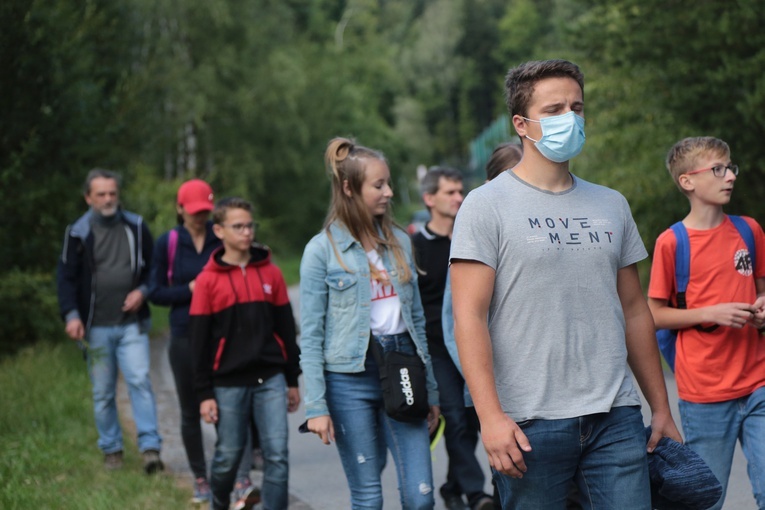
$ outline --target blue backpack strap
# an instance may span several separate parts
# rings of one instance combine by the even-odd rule
[[[677,222],[670,227],[675,235],[676,240],[675,271],[677,302],[676,304],[677,308],[686,308],[685,294],[689,282],[690,272],[690,247],[688,233],[682,222]]]
[[[687,231],[682,222],[678,222],[670,226],[676,238],[675,265],[675,277],[676,293],[674,305],[670,304],[676,308],[683,309],[687,308],[685,296],[689,280],[690,272],[690,248],[688,235]],[[660,351],[673,373],[675,366],[677,330],[663,329],[659,329],[656,333],[657,342]]]
[[[748,223],[740,216],[728,215],[728,216],[736,228],[746,244],[750,256],[752,267],[752,273],[755,274],[755,259],[756,261],[754,235],[752,230]]]

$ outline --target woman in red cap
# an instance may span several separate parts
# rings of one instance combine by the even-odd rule
[[[171,307],[169,315],[171,334],[168,354],[181,410],[181,435],[194,478],[194,503],[208,502],[210,497],[198,403],[194,388],[192,357],[188,331],[189,310],[196,277],[210,258],[211,253],[222,244],[214,234],[209,216],[214,206],[213,191],[208,183],[197,178],[183,182],[178,191],[176,208],[178,217],[178,225],[158,238],[155,245],[152,269],[150,299],[154,304]],[[239,470],[236,487],[237,492],[244,492],[250,485],[249,472],[253,458],[245,456]]]

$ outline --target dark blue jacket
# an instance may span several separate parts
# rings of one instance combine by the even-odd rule
[[[196,278],[210,258],[213,251],[221,246],[221,242],[214,234],[212,230],[212,222],[208,222],[202,253],[197,253],[190,234],[187,229],[181,226],[175,227],[178,232],[178,238],[173,266],[172,286],[169,284],[167,275],[169,266],[168,253],[169,232],[162,234],[157,240],[154,252],[150,282],[149,298],[153,304],[164,306],[170,306],[170,325],[172,337],[188,337],[189,311],[192,295],[187,284]]]
[[[95,288],[92,276],[94,268],[93,251],[94,241],[91,228],[91,220],[93,212],[89,210],[75,222],[67,227],[61,256],[58,262],[57,281],[58,298],[61,316],[66,321],[79,316],[87,331],[90,326],[95,298]],[[123,223],[132,235],[130,241],[132,248],[131,265],[133,272],[133,287],[141,290],[144,296],[148,296],[150,264],[152,256],[153,241],[149,230],[141,216],[124,210],[119,210]],[[148,319],[150,315],[148,300],[144,302],[138,313],[139,320]]]

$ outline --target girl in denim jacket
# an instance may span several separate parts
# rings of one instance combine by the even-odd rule
[[[306,245],[300,269],[301,363],[305,384],[305,399],[308,430],[318,435],[325,444],[336,441],[350,490],[352,509],[382,509],[381,474],[386,462],[386,448],[391,451],[396,466],[402,509],[433,509],[432,471],[429,447],[429,432],[438,424],[438,395],[426,344],[423,313],[409,238],[404,230],[394,225],[391,218],[390,172],[383,154],[343,138],[335,138],[328,143],[325,160],[332,182],[332,200],[324,229]],[[414,423],[393,420],[385,412],[377,365],[369,349],[372,341],[379,342],[385,351],[394,350],[419,355],[426,367],[428,395],[431,411],[426,420]]]

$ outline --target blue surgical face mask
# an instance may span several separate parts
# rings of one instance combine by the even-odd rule
[[[528,121],[541,123],[542,136],[538,141],[526,136],[530,140],[535,142],[535,146],[543,156],[552,161],[560,163],[570,160],[581,152],[585,141],[584,118],[571,111],[564,114],[543,118],[539,121],[522,117]]]

